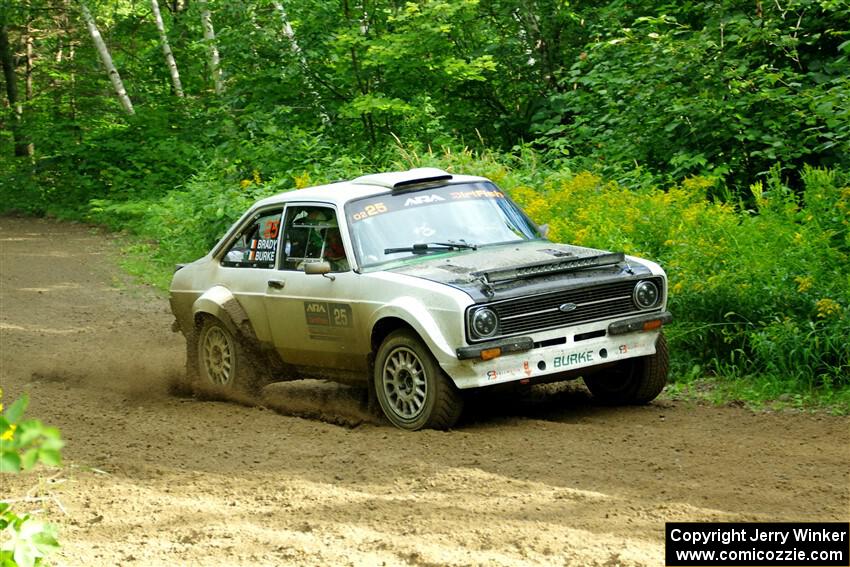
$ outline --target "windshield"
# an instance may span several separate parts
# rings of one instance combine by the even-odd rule
[[[509,198],[492,183],[481,182],[453,185],[412,191],[383,194],[350,202],[345,208],[355,251],[361,268],[429,253],[540,238],[537,228]]]

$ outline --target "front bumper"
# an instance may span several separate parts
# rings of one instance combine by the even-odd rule
[[[532,380],[546,376],[564,373],[627,359],[655,354],[655,344],[662,325],[673,320],[669,312],[661,312],[637,317],[608,324],[604,323],[589,324],[570,328],[567,334],[563,329],[547,333],[539,337],[521,337],[509,340],[496,341],[458,349],[458,359],[441,365],[460,390],[516,381]],[[491,351],[495,348],[502,348],[501,355],[488,360],[482,360],[480,353]],[[557,341],[561,342],[548,346],[543,346]]]

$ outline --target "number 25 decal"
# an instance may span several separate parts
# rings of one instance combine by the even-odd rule
[[[331,316],[331,325],[335,327],[351,327],[353,322],[353,316],[351,307],[349,304],[335,303],[328,304]]]
[[[349,326],[348,318],[348,314],[346,310],[338,308],[334,308],[333,310],[334,326]]]

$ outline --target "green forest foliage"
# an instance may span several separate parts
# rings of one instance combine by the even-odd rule
[[[0,20],[7,46],[0,53],[16,84],[17,104],[11,104],[8,73],[4,73],[0,139],[0,197],[3,209],[91,220],[143,236],[147,270],[165,282],[169,264],[201,256],[253,199],[273,193],[379,170],[426,164],[490,176],[513,194],[537,222],[550,224],[555,239],[642,255],[659,261],[669,273],[675,324],[670,327],[677,381],[710,374],[746,386],[744,395],[760,398],[823,396],[833,401],[850,399],[850,269],[850,188],[850,2],[843,0],[635,2],[566,2],[562,0],[455,0],[387,1],[163,0],[159,3],[186,97],[175,95],[149,1],[87,0],[136,111],[132,116],[123,112],[82,18],[80,0],[0,0]],[[209,56],[213,44],[221,55],[222,90],[216,93]],[[204,40],[200,12],[207,5],[216,34],[214,42]]]

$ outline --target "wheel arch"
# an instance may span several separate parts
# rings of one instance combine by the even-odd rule
[[[419,301],[405,296],[383,306],[373,314],[370,326],[371,330],[371,340],[370,344],[372,356],[376,353],[382,341],[393,331],[400,328],[406,328],[411,330],[431,352],[440,364],[456,359],[456,354],[451,346],[452,342],[438,321],[425,305]]]
[[[192,307],[193,319],[195,329],[199,328],[206,316],[214,317],[220,321],[235,335],[240,335],[252,340],[256,341],[256,335],[247,314],[231,291],[223,286],[214,286],[201,295],[194,303]]]
[[[377,321],[372,327],[370,342],[373,357],[387,336],[398,330],[408,330],[415,334],[422,341],[422,335],[410,324],[402,318],[395,316],[387,316]]]

